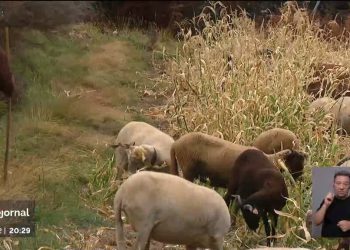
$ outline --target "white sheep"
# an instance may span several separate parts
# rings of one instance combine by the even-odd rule
[[[141,168],[145,166],[151,167],[155,165],[160,166],[169,166],[170,162],[170,149],[174,141],[172,137],[156,128],[144,122],[132,121],[125,125],[120,131],[112,147],[115,148],[115,166],[118,171],[117,178],[121,178],[122,172],[127,171],[130,173],[134,173]],[[168,172],[167,167],[162,170],[163,171]]]
[[[350,167],[350,156],[347,156],[345,157],[341,160],[338,162],[336,166],[349,167]]]
[[[130,176],[120,187],[117,192],[114,201],[114,206],[116,217],[116,234],[118,250],[125,250],[126,246],[124,236],[123,223],[121,215],[123,211],[132,227],[137,233],[136,249],[140,250],[149,249],[150,239],[169,244],[175,244],[186,245],[186,249],[207,248],[218,250],[223,250],[224,236],[228,233],[231,222],[229,211],[222,197],[212,189],[192,183],[180,177],[164,173],[160,173],[148,171],[142,171]]]
[[[323,97],[315,100],[310,104],[308,109],[307,112],[310,116],[311,115],[316,112],[324,111],[325,113],[329,113],[329,112],[336,101],[332,98],[328,97]]]
[[[320,111],[324,112],[329,115],[332,119],[333,123],[339,130],[341,135],[345,133],[350,134],[350,99],[349,95],[344,97],[340,97],[339,99],[335,100],[329,97],[325,97],[317,99],[311,103],[306,113],[306,116],[309,121]],[[331,124],[328,126],[331,127]]]
[[[334,116],[335,121],[338,127],[342,129],[345,133],[350,134],[350,97],[347,96],[339,98],[335,103],[333,107],[332,105],[331,111]]]

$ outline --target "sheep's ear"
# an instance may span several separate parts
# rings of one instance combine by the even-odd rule
[[[249,204],[247,204],[243,206],[243,209],[245,209],[256,215],[260,215],[259,214],[258,210],[251,205]]]
[[[240,207],[242,205],[242,201],[240,195],[230,195],[235,198],[235,200],[238,204]]]

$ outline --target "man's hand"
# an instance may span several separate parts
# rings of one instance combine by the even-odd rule
[[[320,207],[319,211],[318,209],[314,215],[314,223],[317,225],[321,225],[319,224],[323,223],[326,212],[329,206],[330,206],[334,199],[334,194],[330,192],[326,195],[326,196],[323,201],[323,203],[322,207]]]
[[[328,208],[333,201],[334,199],[334,194],[330,192],[329,192],[325,198],[324,201],[325,206]]]
[[[349,230],[350,230],[350,221],[344,220],[342,220],[338,222],[337,225],[343,232],[345,232]]]

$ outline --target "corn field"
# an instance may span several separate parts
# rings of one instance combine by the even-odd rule
[[[313,249],[330,249],[336,242],[323,239],[313,239],[306,227],[305,218],[307,210],[311,208],[311,169],[316,166],[330,166],[336,164],[348,149],[350,144],[348,139],[338,136],[334,129],[327,132],[330,121],[329,117],[322,113],[314,115],[313,119],[306,118],[308,106],[314,100],[305,92],[305,86],[313,74],[311,64],[324,63],[334,63],[350,67],[350,51],[347,43],[336,39],[326,39],[325,32],[320,29],[317,20],[312,20],[303,9],[293,8],[287,4],[282,10],[282,19],[277,23],[267,23],[264,28],[260,28],[244,14],[231,13],[219,1],[206,7],[200,15],[189,21],[189,25],[184,26],[180,35],[183,40],[174,58],[167,60],[165,73],[157,80],[167,87],[172,94],[167,105],[162,108],[170,123],[172,132],[179,136],[189,132],[198,131],[219,137],[238,144],[249,145],[263,131],[277,127],[286,128],[297,134],[302,143],[302,150],[308,154],[303,179],[295,184],[290,178],[286,178],[289,190],[289,199],[285,208],[281,212],[277,230],[278,234],[277,246],[290,247],[309,247]],[[257,232],[251,232],[240,217],[235,228],[228,237],[227,249],[254,247],[258,244],[264,245],[266,241],[262,225]]]

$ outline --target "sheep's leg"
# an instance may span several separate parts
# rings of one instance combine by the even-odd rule
[[[128,164],[128,160],[127,155],[124,148],[120,146],[121,147],[116,148],[115,151],[115,162],[114,166],[117,171],[116,179],[121,179],[123,173],[127,168]]]
[[[238,183],[234,177],[230,179],[227,187],[227,191],[224,197],[224,199],[228,207],[229,207],[230,203],[231,202],[233,198],[232,195],[237,194],[238,187]]]
[[[183,178],[189,181],[193,182],[198,175],[197,172],[196,172],[194,167],[188,166],[190,167],[183,167],[182,170],[183,174]]]
[[[135,250],[147,250],[149,249],[150,237],[151,232],[153,228],[153,224],[150,223],[146,225],[142,227],[142,228],[138,233]]]
[[[233,194],[237,194],[237,191],[238,187],[237,182],[233,179],[231,179],[228,186],[227,191],[224,197],[224,199],[228,207],[230,208],[230,204],[232,204],[233,208],[233,213],[231,216],[231,229],[236,223],[236,218],[238,213],[239,207],[239,202],[235,198],[233,203],[231,202],[233,199]]]
[[[272,236],[276,236],[276,230],[278,219],[278,215],[274,213],[273,213],[271,217],[272,217],[272,229],[271,227],[272,231],[272,235],[271,233]],[[275,242],[275,238],[273,238],[272,241]]]
[[[237,219],[239,209],[239,205],[237,201],[235,200],[233,204],[233,213],[231,217],[231,227],[235,226],[236,222],[236,217]]]
[[[212,249],[215,250],[223,250],[223,245],[224,241],[223,237],[217,237],[219,238],[214,238],[213,240]]]
[[[262,215],[262,218],[265,230],[266,236],[269,237],[271,232],[271,230],[268,220],[267,212],[265,211],[263,211],[261,215]],[[270,247],[271,245],[271,239],[269,238],[267,238],[267,246]]]
[[[147,243],[145,247],[145,250],[149,250],[150,248],[150,238],[149,236]]]

